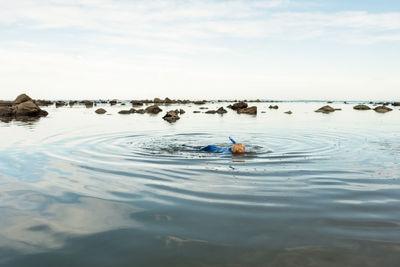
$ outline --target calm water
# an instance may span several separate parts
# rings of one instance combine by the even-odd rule
[[[96,115],[93,110],[82,107],[48,108],[50,115],[35,122],[0,123],[0,266],[399,266],[400,257],[400,111],[396,109],[386,114],[378,114],[373,111],[353,111],[351,105],[335,104],[344,110],[327,115],[312,112],[322,103],[279,103],[279,110],[269,110],[266,103],[260,103],[258,116],[239,115],[231,111],[224,115],[192,114],[199,106],[182,107],[187,111],[176,124],[170,124],[162,120],[163,112],[155,116],[144,114],[121,115],[116,112],[129,106],[105,106],[111,115]],[[229,147],[228,135],[247,145],[249,153],[239,157],[198,152],[199,147],[211,144]],[[290,115],[282,113],[290,109],[295,113]],[[180,107],[173,105],[163,111]]]

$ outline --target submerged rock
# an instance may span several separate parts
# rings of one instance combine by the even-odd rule
[[[168,111],[164,116],[163,119],[171,123],[174,122],[175,122],[181,118],[178,116],[178,112],[175,110],[170,110],[172,111]]]
[[[291,112],[290,110],[283,113],[291,115],[292,114],[292,110]]]
[[[270,104],[269,109],[277,109],[280,108],[276,105],[271,105]]]
[[[209,110],[204,113],[208,114],[216,114],[216,110]]]
[[[157,114],[162,111],[161,107],[160,109],[158,105],[153,105],[148,107],[144,110],[148,113],[153,114]]]
[[[241,114],[245,114],[256,115],[257,113],[257,107],[255,106],[251,106],[253,107],[244,108],[237,110],[237,113]]]
[[[328,105],[327,105],[325,106],[324,106],[315,111],[315,112],[319,112],[327,114],[335,111],[335,109]]]
[[[228,108],[230,108],[234,110],[244,109],[248,107],[248,104],[244,102],[241,101],[241,102],[236,103],[232,105],[229,105]]]
[[[193,111],[193,113],[202,113],[199,111]]]
[[[392,111],[392,109],[388,107],[384,106],[379,106],[373,109],[375,110],[375,111],[379,113],[385,113],[391,111]]]
[[[104,110],[106,109],[100,108],[96,110],[95,113],[100,114],[104,114],[108,111]]]
[[[365,105],[357,105],[353,107],[353,109],[358,110],[370,110],[371,108],[369,106]]]

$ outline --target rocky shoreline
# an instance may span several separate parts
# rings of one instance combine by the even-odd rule
[[[117,105],[124,106],[131,103],[132,108],[121,110],[117,113],[124,115],[133,114],[151,114],[156,115],[164,110],[159,106],[167,106],[175,104],[200,106],[200,110],[205,109],[208,111],[203,112],[196,110],[192,113],[218,114],[222,115],[229,112],[222,106],[215,110],[208,110],[205,104],[226,103],[232,103],[225,107],[239,114],[257,115],[257,106],[249,106],[249,103],[279,103],[285,101],[259,100],[245,100],[241,101],[235,100],[187,100],[189,99],[179,100],[171,99],[167,97],[165,99],[155,98],[152,100],[141,100],[121,101],[117,99],[107,100],[70,100],[68,101],[34,100],[25,94],[21,94],[13,101],[0,100],[0,119],[5,122],[16,120],[27,120],[36,119],[47,116],[48,112],[40,108],[54,105],[56,108],[69,107],[80,105],[88,108],[92,108],[102,103],[102,107],[95,110],[95,113],[100,115],[108,113],[104,105],[117,106]],[[400,102],[367,102],[374,107],[371,107],[365,104],[358,104],[352,107],[354,110],[361,111],[373,110],[378,113],[387,113],[400,106]],[[170,110],[165,113],[162,118],[168,122],[172,123],[180,119],[180,116],[186,112],[182,109],[178,110]],[[327,114],[342,110],[339,108],[335,108],[329,105],[325,105],[314,111],[320,113]],[[271,110],[278,110],[279,106],[275,104],[268,107]],[[287,114],[293,114],[291,110],[283,112]],[[339,103],[339,102],[328,101],[328,104]],[[340,102],[344,104],[349,104],[346,102]],[[267,113],[263,111],[260,113]]]

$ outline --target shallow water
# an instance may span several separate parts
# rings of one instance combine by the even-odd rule
[[[329,114],[312,112],[324,103],[305,103],[279,103],[279,110],[268,110],[268,103],[258,103],[258,116],[239,115],[230,110],[226,115],[193,114],[199,107],[194,105],[161,107],[165,110],[183,107],[187,112],[176,123],[170,124],[162,120],[163,112],[155,116],[144,114],[121,115],[116,112],[129,106],[105,106],[109,115],[96,115],[93,110],[82,107],[46,108],[50,115],[37,121],[0,123],[0,266],[258,266],[397,266],[400,261],[400,111],[396,109],[384,115],[370,111],[353,111],[351,105],[331,104],[344,110]],[[199,148],[207,145],[230,146],[228,135],[247,145],[248,153],[238,156],[200,152]],[[205,105],[210,108],[228,105],[219,103]],[[290,109],[295,113],[289,115],[282,113]]]

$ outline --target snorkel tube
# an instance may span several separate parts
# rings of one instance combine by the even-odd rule
[[[236,140],[235,142],[231,137],[229,137],[230,141],[234,144],[236,144]]]

